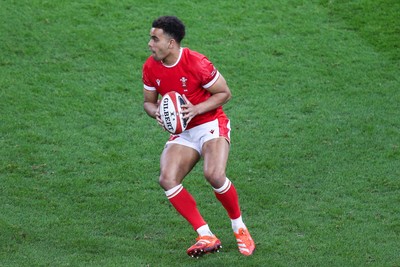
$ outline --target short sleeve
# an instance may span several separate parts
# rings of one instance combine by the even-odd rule
[[[152,91],[156,90],[156,88],[151,81],[151,73],[148,66],[147,67],[147,62],[143,65],[142,76],[142,81],[145,89],[148,90]]]
[[[199,68],[200,66],[200,70],[199,72],[201,76],[200,78],[202,87],[206,89],[212,86],[216,81],[220,75],[219,72],[211,62],[205,57],[200,61]]]

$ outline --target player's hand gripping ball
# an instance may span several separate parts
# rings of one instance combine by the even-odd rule
[[[183,114],[181,113],[182,109],[182,105],[186,104],[182,96],[178,93],[174,91],[165,94],[162,98],[159,105],[159,112],[162,122],[163,120],[164,127],[167,131],[173,134],[178,134],[182,132],[186,129],[187,123],[187,119],[183,119]]]

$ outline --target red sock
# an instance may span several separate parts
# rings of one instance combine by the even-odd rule
[[[200,227],[207,224],[206,223],[197,208],[196,202],[190,193],[184,188],[181,185],[177,190],[168,196],[167,196],[169,200],[174,207],[192,226],[195,231]]]
[[[224,186],[214,191],[217,198],[222,204],[226,210],[230,219],[235,219],[240,218],[241,214],[237,192],[234,186],[228,178],[227,177],[227,181],[225,182]]]

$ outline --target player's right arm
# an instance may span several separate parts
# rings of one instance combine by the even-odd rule
[[[158,92],[154,90],[155,91],[151,90],[143,89],[144,101],[144,102],[143,106],[146,113],[151,117],[156,119],[161,126],[163,126],[160,116],[158,108],[159,103],[158,98]]]

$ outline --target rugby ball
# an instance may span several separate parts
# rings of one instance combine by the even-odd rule
[[[187,124],[187,120],[183,119],[183,115],[180,110],[182,110],[181,105],[186,104],[183,98],[178,92],[172,91],[165,94],[162,98],[159,105],[159,110],[160,116],[166,130],[172,134],[178,134],[182,132],[186,129]]]

